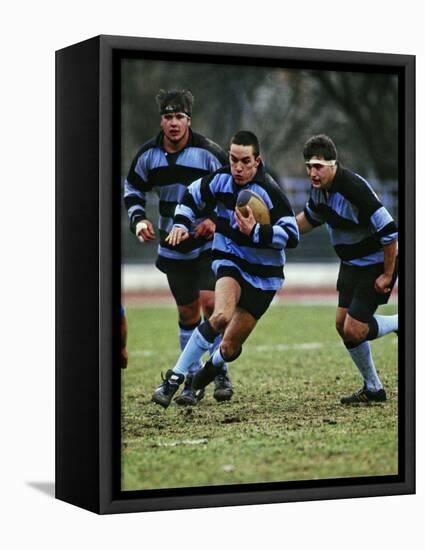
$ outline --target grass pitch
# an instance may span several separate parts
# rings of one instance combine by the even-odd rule
[[[390,399],[385,403],[366,406],[341,406],[339,398],[363,385],[357,370],[339,339],[334,327],[335,308],[331,306],[282,305],[270,307],[246,343],[242,354],[229,368],[235,392],[232,401],[218,404],[212,397],[212,385],[208,387],[204,400],[196,407],[179,407],[173,402],[166,411],[150,402],[151,394],[161,381],[161,373],[174,366],[178,354],[177,314],[174,306],[126,307],[129,325],[129,366],[122,374],[122,490],[135,490],[368,476],[397,474],[397,337],[392,334],[371,343],[376,367]],[[394,306],[380,308],[383,313],[394,313]]]

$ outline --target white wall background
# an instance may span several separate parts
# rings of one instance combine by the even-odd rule
[[[1,518],[0,539],[2,548],[68,549],[83,548],[165,548],[159,537],[167,530],[169,547],[231,548],[316,547],[357,549],[361,546],[418,548],[423,541],[424,469],[424,350],[418,341],[418,495],[341,501],[273,505],[99,517],[51,498],[54,475],[54,76],[54,50],[98,34],[113,34],[334,49],[417,54],[417,152],[417,204],[424,203],[424,72],[423,21],[419,2],[377,2],[361,0],[351,4],[333,0],[321,3],[306,0],[292,3],[267,0],[255,3],[234,2],[140,2],[40,1],[4,3],[0,22],[1,82],[0,89],[1,181],[2,189],[0,207],[2,264],[1,277],[2,330],[1,363],[1,473],[0,494]],[[418,335],[424,334],[421,312],[424,293],[418,284]],[[424,234],[424,216],[418,220],[418,243]],[[418,281],[422,281],[421,257],[418,253]],[[26,255],[15,255],[25,243]]]

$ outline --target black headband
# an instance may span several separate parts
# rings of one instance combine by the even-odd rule
[[[181,103],[178,103],[174,104],[168,104],[162,107],[159,114],[163,115],[173,113],[183,113],[189,117],[190,119],[191,115],[191,111],[190,113]]]

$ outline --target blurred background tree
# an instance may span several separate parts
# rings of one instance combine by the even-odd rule
[[[158,89],[183,88],[190,89],[195,97],[192,121],[193,129],[217,142],[226,150],[231,136],[239,129],[249,129],[258,135],[266,165],[287,192],[295,210],[300,211],[307,197],[309,184],[306,178],[302,155],[303,144],[312,134],[327,133],[335,141],[342,164],[371,180],[393,215],[397,217],[398,137],[398,79],[396,75],[358,72],[305,70],[271,67],[130,59],[122,61],[121,86],[121,171],[123,180],[135,155],[143,143],[158,134],[160,118],[155,100]],[[135,261],[135,254],[140,255],[140,248],[131,238],[123,211],[123,261]],[[328,247],[317,249],[316,244],[325,240],[314,231],[310,247],[302,247],[305,258],[314,251],[316,255],[332,258],[332,250]],[[154,246],[144,247],[143,258],[155,256]],[[150,215],[155,217],[155,205]]]

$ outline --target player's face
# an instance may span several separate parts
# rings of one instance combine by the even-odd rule
[[[183,113],[171,113],[162,115],[160,124],[165,136],[165,138],[175,145],[182,141],[186,138],[188,134],[191,121],[187,115]]]
[[[323,156],[314,156],[306,166],[307,173],[311,181],[312,186],[315,188],[324,189],[328,189],[332,183],[336,172],[336,166],[321,165],[320,162],[315,163],[314,160],[320,161],[325,160]]]
[[[231,144],[229,155],[230,163],[231,173],[236,184],[239,185],[244,185],[255,177],[261,159],[260,156],[255,157],[253,151],[253,146],[249,145],[247,146],[235,144]]]

